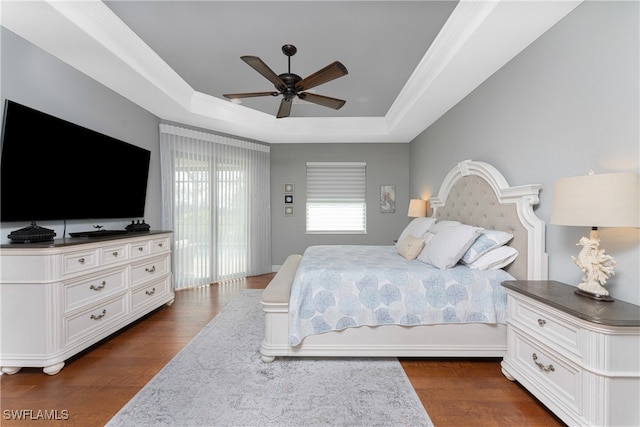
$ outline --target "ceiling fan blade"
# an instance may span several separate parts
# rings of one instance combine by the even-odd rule
[[[268,92],[259,92],[245,93],[223,94],[223,96],[230,99],[245,98],[251,97],[270,96],[278,96],[280,92],[275,92],[272,91]]]
[[[335,109],[339,109],[347,102],[344,100],[311,93],[299,93],[298,95],[300,99],[309,102],[323,106]]]
[[[242,56],[241,59],[274,84],[276,88],[280,91],[284,90],[286,85],[275,72],[264,63],[259,57],[253,56]]]
[[[292,101],[291,99],[287,100],[288,99],[283,98],[280,104],[280,105],[276,118],[284,118],[289,116],[290,114],[291,109]]]
[[[304,91],[348,74],[347,68],[340,62],[337,61],[314,73],[295,84],[296,91]]]

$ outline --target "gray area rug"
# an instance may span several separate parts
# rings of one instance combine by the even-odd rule
[[[262,290],[245,290],[235,298],[176,355],[107,425],[112,426],[386,426],[433,426],[419,399],[397,359],[391,358],[350,359],[346,358],[278,358],[272,363],[262,363],[259,351],[264,329],[263,314],[259,300]]]

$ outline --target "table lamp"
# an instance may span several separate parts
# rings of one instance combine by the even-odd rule
[[[426,217],[427,213],[427,201],[418,199],[411,199],[410,202],[408,212],[408,217]]]
[[[551,224],[574,226],[590,226],[591,230],[589,237],[582,237],[576,245],[582,247],[577,257],[572,257],[573,262],[583,271],[582,281],[575,290],[577,294],[604,301],[614,301],[604,286],[609,277],[615,274],[616,261],[602,249],[599,248],[600,241],[598,227],[640,227],[639,195],[640,190],[638,173],[630,172],[595,174],[593,172],[588,175],[558,179],[554,183],[550,220]]]

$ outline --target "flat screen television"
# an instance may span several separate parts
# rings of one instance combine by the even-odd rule
[[[4,109],[0,166],[0,222],[30,222],[37,221],[142,218],[144,214],[150,158],[150,151],[6,99]]]

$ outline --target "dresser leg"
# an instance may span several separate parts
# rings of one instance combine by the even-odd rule
[[[64,366],[65,365],[64,361],[56,364],[44,367],[43,370],[44,373],[50,375],[54,375],[58,373]]]
[[[9,367],[3,366],[1,369],[2,374],[12,375],[20,371],[22,367]]]
[[[511,381],[515,381],[516,380],[508,371],[505,366],[504,362],[505,361],[501,362],[501,371],[506,378]]]

